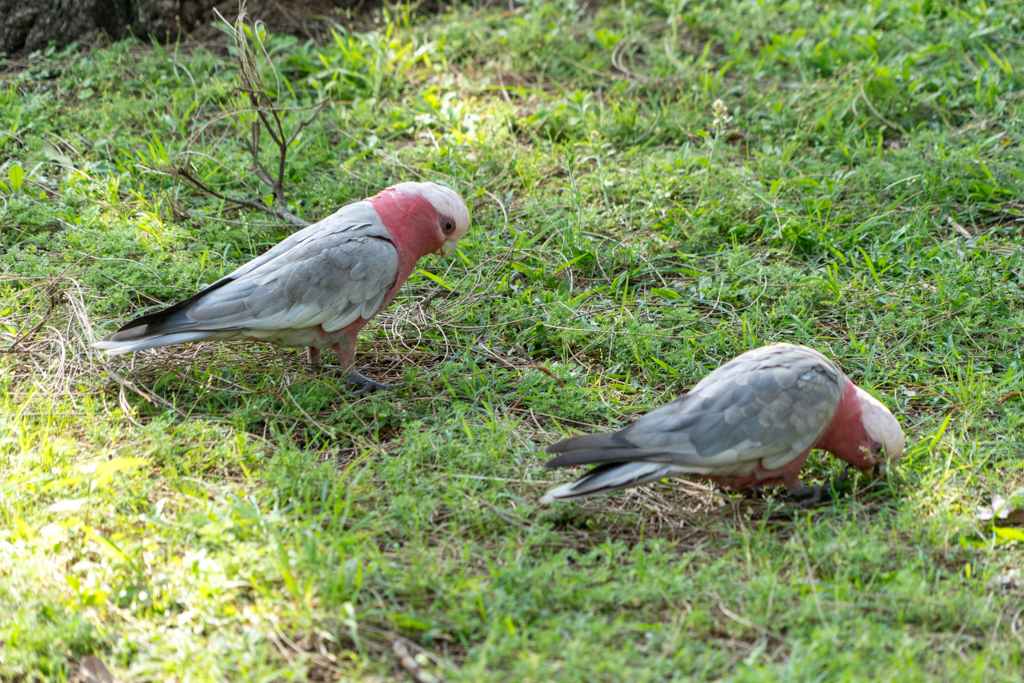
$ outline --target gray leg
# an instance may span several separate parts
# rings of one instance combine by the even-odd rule
[[[388,384],[380,383],[370,379],[354,368],[355,339],[354,335],[350,338],[344,338],[333,347],[339,357],[339,367],[334,371],[345,378],[347,382],[361,386],[353,395],[359,396],[371,391],[392,389],[398,386],[397,384]]]
[[[319,369],[321,366],[321,350],[314,347],[307,347],[307,362],[311,369]]]

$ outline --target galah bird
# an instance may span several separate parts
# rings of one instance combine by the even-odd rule
[[[589,497],[679,475],[699,475],[734,490],[783,484],[794,497],[810,497],[809,503],[819,501],[824,487],[800,486],[799,473],[811,449],[823,449],[857,468],[870,469],[883,460],[901,458],[905,443],[903,431],[887,407],[851,382],[835,364],[809,347],[778,343],[745,352],[712,372],[686,394],[640,418],[619,432],[576,436],[551,445],[546,452],[559,455],[545,464],[549,468],[595,464],[599,465],[577,481],[548,491],[540,503]]]
[[[387,306],[414,269],[419,258],[435,252],[449,257],[469,226],[469,212],[463,199],[453,190],[431,183],[405,182],[386,189],[368,199],[345,206],[332,215],[289,236],[273,248],[190,297],[163,310],[138,317],[94,345],[112,355],[192,341],[209,340],[260,340],[288,347],[308,347],[308,361],[312,367],[320,367],[321,350],[332,346],[349,381],[363,386],[360,392],[388,387],[365,377],[353,368],[357,334],[375,314]]]

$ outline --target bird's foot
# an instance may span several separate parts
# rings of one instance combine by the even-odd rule
[[[348,383],[357,385],[361,388],[354,392],[354,395],[359,396],[372,391],[396,389],[401,383],[390,384],[377,382],[360,373],[370,367],[381,367],[381,364],[375,362],[356,370],[346,371],[339,367],[316,363],[308,363],[307,367],[310,372],[321,375],[328,374],[340,376]]]
[[[350,383],[362,386],[352,394],[358,397],[371,391],[396,389],[400,384],[394,383],[392,384],[380,383],[366,377],[356,370],[353,370],[347,374],[346,380]]]
[[[826,493],[830,493],[831,487],[829,483],[811,486],[803,485],[792,489],[788,492],[791,498],[797,502],[799,508],[808,509],[819,505]]]
[[[798,507],[805,509],[815,507],[832,496],[832,491],[848,478],[849,465],[847,465],[839,475],[833,480],[820,485],[809,486],[803,485],[790,490],[788,492],[791,498],[798,502]]]

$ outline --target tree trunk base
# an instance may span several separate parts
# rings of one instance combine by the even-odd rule
[[[213,8],[217,6],[229,21],[238,14],[238,0],[0,0],[0,52],[10,57],[45,48],[52,42],[66,44],[78,41],[92,42],[92,38],[103,32],[114,41],[133,36],[146,41],[153,38],[163,43],[176,41],[213,19]],[[261,14],[271,11],[281,15],[282,27],[268,20],[271,30],[305,35],[312,38],[307,25],[330,15],[335,9],[377,4],[371,2],[359,3],[354,0],[278,0],[274,2],[254,2],[249,11],[250,16],[259,20]]]

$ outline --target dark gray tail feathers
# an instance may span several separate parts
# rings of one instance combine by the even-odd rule
[[[194,324],[186,315],[186,309],[202,297],[232,281],[232,277],[225,277],[186,299],[161,310],[146,314],[130,321],[114,332],[105,336],[102,341],[95,343],[93,347],[105,351],[111,356],[141,350],[200,340],[223,338],[223,334],[213,331],[199,331],[194,329]]]
[[[540,500],[540,504],[549,504],[558,500],[570,500],[590,497],[644,484],[671,476],[677,471],[671,464],[637,461],[637,462],[611,463],[598,466],[576,481],[551,490]]]

